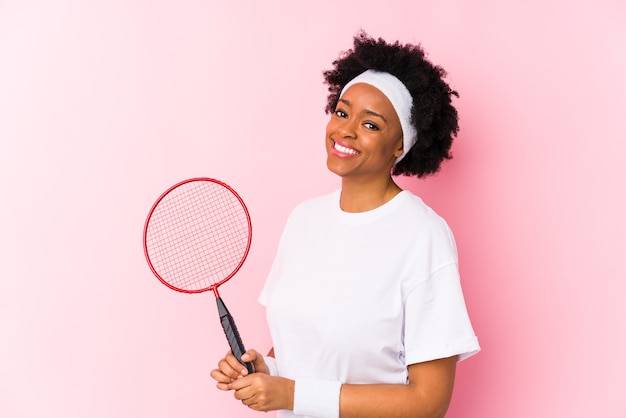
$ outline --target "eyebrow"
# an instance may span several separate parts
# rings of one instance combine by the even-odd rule
[[[386,118],[382,115],[378,113],[368,109],[364,109],[363,113],[381,118],[386,124],[387,122]],[[345,99],[341,98],[338,100],[351,108],[351,102]]]

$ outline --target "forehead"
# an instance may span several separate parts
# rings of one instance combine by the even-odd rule
[[[348,88],[340,98],[339,101],[347,104],[356,110],[367,110],[379,113],[388,118],[398,120],[398,116],[395,109],[388,98],[377,88],[369,84],[363,83],[356,83]]]

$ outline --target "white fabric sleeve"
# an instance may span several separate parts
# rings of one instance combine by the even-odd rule
[[[283,242],[286,238],[285,237],[288,227],[290,223],[290,217],[289,217],[284,228],[278,243],[278,246],[269,272],[267,276],[263,287],[258,298],[258,302],[263,306],[267,306],[268,301],[268,297],[274,282],[275,278],[277,275],[277,270],[281,263]]]
[[[341,386],[341,382],[336,381],[308,378],[295,378],[294,403],[294,407],[293,411],[295,414],[321,418],[339,418],[339,406]]]
[[[264,360],[269,369],[269,375],[272,376],[278,376],[278,369],[276,360],[274,357],[266,356],[265,355]]]
[[[438,270],[426,281],[413,290],[406,299],[405,361],[407,365],[458,355],[459,362],[481,351],[467,312],[461,287],[457,264],[453,263]]]

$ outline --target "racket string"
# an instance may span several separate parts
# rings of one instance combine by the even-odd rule
[[[228,277],[238,268],[246,254],[250,236],[249,221],[246,211],[237,196],[221,185],[204,181],[187,183],[173,190],[161,199],[151,215],[146,236],[146,246],[154,268],[162,278],[175,287],[186,290],[195,290],[207,288]]]

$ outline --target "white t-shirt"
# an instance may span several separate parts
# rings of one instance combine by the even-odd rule
[[[407,365],[457,355],[461,360],[477,353],[480,349],[468,316],[459,280],[457,252],[453,236],[445,221],[411,192],[403,191],[381,207],[362,213],[344,213],[339,206],[340,190],[331,194],[307,201],[295,208],[287,221],[271,271],[259,299],[266,309],[279,375],[292,379],[307,378],[339,381],[343,383],[375,383],[406,384],[408,376]]]

